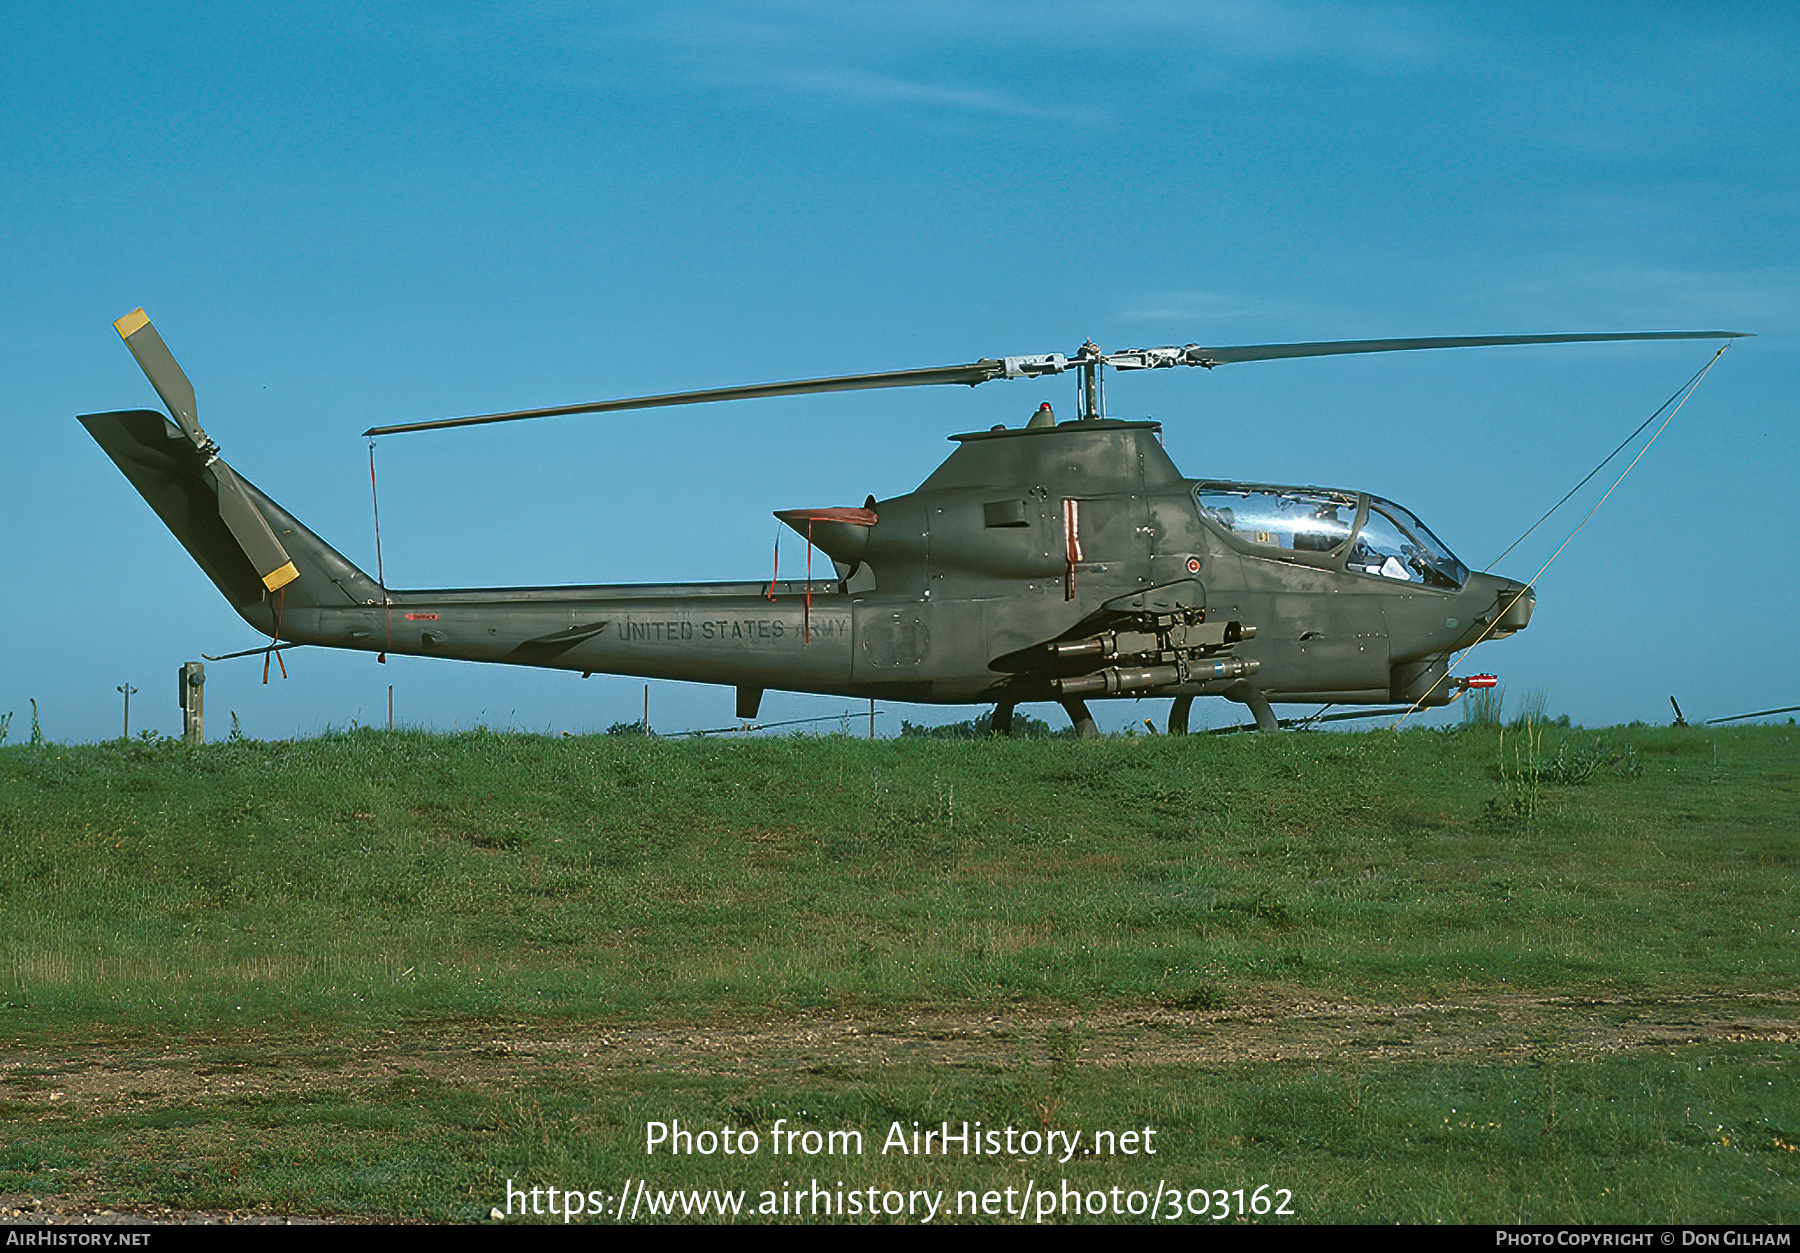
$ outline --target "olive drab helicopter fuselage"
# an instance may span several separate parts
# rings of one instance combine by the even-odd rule
[[[275,641],[733,686],[739,718],[754,718],[765,689],[937,704],[993,704],[995,729],[1008,730],[1015,704],[1056,700],[1090,734],[1089,698],[1173,697],[1170,731],[1185,731],[1192,698],[1218,695],[1248,705],[1262,727],[1277,725],[1270,703],[1446,705],[1469,681],[1448,675],[1451,654],[1526,627],[1535,601],[1526,583],[1469,570],[1415,517],[1396,503],[1357,491],[1187,479],[1163,450],[1157,423],[1100,418],[1099,371],[1401,349],[1620,339],[1730,337],[1730,332],[1523,336],[1147,350],[982,360],[965,366],[757,385],[383,428],[373,434],[530,417],[816,392],[1084,372],[1080,418],[1057,423],[1046,405],[1024,426],[955,436],[955,452],[913,492],[860,506],[783,510],[776,515],[834,562],[835,579],[427,590],[386,589],[232,470],[197,423],[191,386],[141,310],[117,326],[169,409],[91,414],[80,419],[247,623]]]

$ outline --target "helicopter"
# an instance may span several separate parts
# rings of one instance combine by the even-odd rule
[[[1078,375],[1078,415],[1061,421],[1046,403],[1022,426],[951,435],[956,450],[913,492],[860,505],[776,510],[776,517],[832,560],[835,578],[704,583],[396,590],[369,576],[229,466],[197,420],[194,388],[141,308],[114,325],[168,409],[87,414],[79,419],[244,620],[278,648],[309,645],[732,686],[737,718],[754,719],[766,689],[945,705],[991,704],[991,729],[1009,735],[1017,704],[1057,702],[1081,737],[1097,735],[1090,699],[1169,697],[1168,733],[1185,735],[1194,699],[1219,696],[1247,707],[1262,730],[1278,727],[1273,704],[1442,706],[1493,676],[1451,676],[1452,654],[1527,628],[1537,600],[1529,583],[1470,569],[1407,508],[1362,490],[1186,478],[1162,447],[1159,422],[1104,417],[1104,373],[1346,354],[1512,345],[1741,337],[1742,332],[1688,331],[1471,336],[1103,351],[1090,340],[1073,353],[985,358],[959,365],[766,383],[376,427],[370,437],[525,419],[855,390]]]

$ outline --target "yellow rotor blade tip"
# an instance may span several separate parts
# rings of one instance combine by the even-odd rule
[[[142,308],[139,308],[115,321],[114,326],[123,339],[127,339],[138,330],[149,323],[149,319]]]

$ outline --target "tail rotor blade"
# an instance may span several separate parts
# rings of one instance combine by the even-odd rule
[[[114,322],[116,329],[163,401],[176,423],[198,448],[207,449],[211,442],[198,423],[195,394],[191,383],[144,312],[140,308]]]
[[[298,577],[298,570],[265,518],[252,501],[238,476],[224,461],[215,459],[210,468],[217,487],[220,516],[250,561],[266,589],[272,593]]]
[[[195,393],[190,381],[141,307],[113,323],[176,423],[203,456],[216,490],[220,517],[245,554],[267,591],[275,591],[299,577],[296,566],[234,471],[217,456],[217,448],[198,423]]]

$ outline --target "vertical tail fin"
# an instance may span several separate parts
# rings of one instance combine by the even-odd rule
[[[282,609],[377,603],[385,594],[377,584],[234,471],[199,424],[194,388],[141,307],[114,322],[115,328],[168,409],[172,421],[153,411],[128,411],[83,416],[80,420],[239,613],[258,628],[275,634]]]
[[[378,603],[385,594],[377,583],[211,453],[210,458],[160,412],[141,410],[81,416],[81,422],[238,612],[262,631],[270,628],[267,601],[277,594],[288,609]],[[223,502],[230,498],[243,516],[254,515],[257,530],[266,530],[282,556],[282,577],[274,582],[261,568],[271,557],[266,548],[259,564],[240,535],[246,525],[242,515],[234,527]]]

